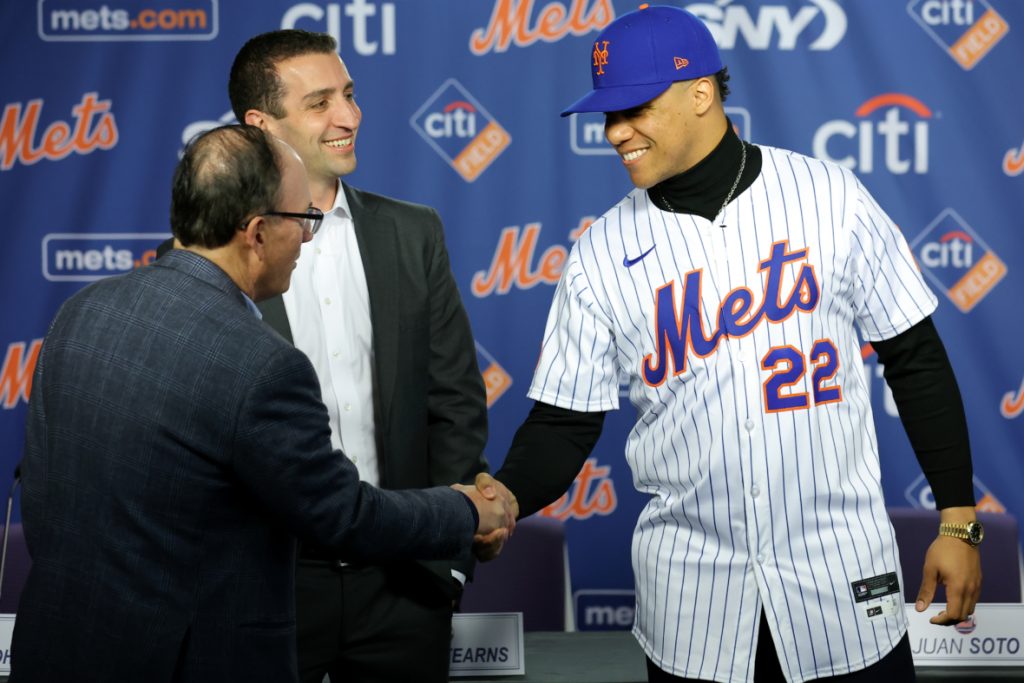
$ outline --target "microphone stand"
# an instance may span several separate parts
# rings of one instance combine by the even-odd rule
[[[9,532],[12,513],[14,495],[21,481],[20,464],[15,469],[14,478],[7,501],[6,510],[6,516],[2,540],[2,549],[0,549],[0,596],[2,596],[3,581],[5,570],[9,536]]]

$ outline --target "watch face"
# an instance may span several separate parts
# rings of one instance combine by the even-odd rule
[[[978,522],[972,522],[967,525],[968,540],[972,545],[977,545],[982,541],[984,533],[982,524]]]

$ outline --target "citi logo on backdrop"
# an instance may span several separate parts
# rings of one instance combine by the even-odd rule
[[[857,120],[836,119],[823,123],[815,132],[812,142],[813,157],[834,162],[849,169],[865,174],[874,172],[876,166],[880,165],[890,173],[898,175],[909,173],[926,174],[929,169],[929,133],[934,114],[928,106],[915,97],[902,93],[885,93],[871,98],[858,106],[854,113]]]
[[[937,44],[965,70],[970,70],[988,54],[1009,30],[1009,26],[1003,17],[994,10],[988,0],[912,0],[906,8],[914,19],[932,38]]]
[[[910,246],[918,263],[929,278],[950,300],[961,312],[966,313],[973,309],[1007,274],[1007,266],[985,243],[968,223],[953,208],[946,208],[914,240]]]
[[[473,182],[500,155],[511,142],[510,135],[456,79],[448,79],[436,90],[410,119],[410,124],[437,153],[467,182]]]

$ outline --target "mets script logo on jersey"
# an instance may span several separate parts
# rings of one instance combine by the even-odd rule
[[[476,343],[478,366],[481,370],[485,386],[487,407],[490,408],[508,389],[512,384],[512,377],[478,341]]]
[[[935,509],[935,502],[931,488],[923,474],[919,474],[904,491],[905,498],[913,507],[925,509]],[[972,479],[977,510],[984,512],[1006,513],[1006,508],[992,493],[984,483],[976,475]]]
[[[906,6],[909,13],[947,54],[966,70],[972,69],[1009,31],[1009,25],[991,6],[988,0],[913,0]]]
[[[732,0],[718,0],[714,2],[692,3],[684,7],[703,20],[710,30],[720,48],[728,50],[737,47],[740,36],[751,50],[793,50],[800,46],[812,50],[831,50],[844,38],[847,28],[847,17],[840,3],[835,0],[808,0],[802,3],[762,3],[753,8],[754,3],[734,4]]]
[[[69,233],[67,234],[47,234],[42,241],[43,261],[43,276],[50,281],[92,281],[113,275],[117,275],[148,264],[157,258],[155,246],[168,237],[167,233],[113,233],[109,234]]]
[[[85,155],[98,149],[108,150],[117,145],[118,131],[110,100],[99,100],[97,92],[90,92],[83,95],[79,103],[71,109],[73,122],[57,120],[45,125],[42,139],[36,140],[42,117],[44,99],[33,99],[26,104],[13,103],[5,105],[0,125],[0,171],[9,170],[16,163],[31,165],[43,159],[60,160],[73,153]]]
[[[962,312],[967,313],[994,288],[1007,272],[1007,267],[955,210],[947,208],[911,243],[916,259],[926,274]]]
[[[1010,391],[1004,394],[1000,403],[1000,412],[1005,419],[1012,419],[1018,417],[1024,412],[1024,380],[1022,380],[1020,387],[1015,391]]]
[[[561,520],[571,519],[584,520],[596,515],[606,516],[616,511],[618,503],[614,483],[610,476],[611,466],[597,466],[597,458],[588,458],[569,490],[556,501],[540,511],[541,515]]]
[[[933,116],[932,110],[918,99],[903,93],[886,93],[867,100],[855,110],[856,121],[838,119],[825,122],[813,135],[813,155],[818,158],[831,161],[861,173],[871,173],[875,170],[877,154],[888,172],[899,175],[908,173],[925,174],[929,169],[929,123]]]
[[[820,296],[820,289],[813,266],[808,263],[800,264],[794,283],[784,292],[783,274],[786,265],[807,260],[808,248],[790,252],[787,240],[773,243],[768,258],[759,263],[759,269],[764,275],[764,289],[759,307],[752,310],[756,294],[743,286],[729,292],[718,307],[715,327],[708,336],[703,327],[701,292],[703,271],[698,269],[685,274],[682,293],[677,306],[674,281],[659,288],[655,294],[654,333],[656,352],[644,357],[641,370],[645,382],[651,386],[660,386],[669,375],[670,365],[674,376],[684,373],[687,367],[687,359],[690,352],[701,358],[711,355],[725,337],[745,337],[764,321],[780,323],[797,311],[806,313],[815,310]]]
[[[42,344],[44,339],[40,338],[27,342],[14,342],[9,344],[0,371],[0,401],[4,409],[12,409],[20,403],[28,403],[32,384],[32,378]]]
[[[409,120],[412,126],[442,158],[468,182],[472,182],[501,154],[511,141],[510,136],[458,81],[449,78]]]
[[[478,56],[492,52],[506,52],[513,41],[517,47],[527,47],[538,41],[556,42],[569,35],[580,35],[605,28],[616,16],[610,0],[573,0],[567,8],[566,2],[549,2],[534,14],[533,10],[534,0],[495,0],[494,8],[487,27],[474,30],[471,35],[469,45],[471,52]]]
[[[570,147],[572,152],[578,155],[603,155],[614,156],[618,154],[614,148],[608,144],[605,135],[604,113],[577,113],[570,116]],[[751,132],[751,117],[749,112],[746,108],[733,106],[725,106],[725,113],[733,123],[734,130],[741,139],[752,141]]]

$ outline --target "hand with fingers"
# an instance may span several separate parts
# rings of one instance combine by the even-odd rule
[[[476,488],[484,498],[490,501],[500,501],[512,515],[513,520],[518,517],[519,510],[516,498],[504,484],[486,473],[481,473],[476,476],[475,484]],[[501,551],[505,543],[511,536],[514,525],[507,529],[498,529],[488,534],[477,534],[474,538],[474,554],[479,561],[488,561],[494,559]]]
[[[980,596],[981,582],[981,570],[979,549],[957,538],[939,535],[931,544],[925,556],[922,585],[918,594],[915,607],[918,612],[924,612],[933,600],[938,584],[945,585],[947,599],[946,608],[930,619],[931,623],[941,625],[953,625],[968,618],[973,612]]]

